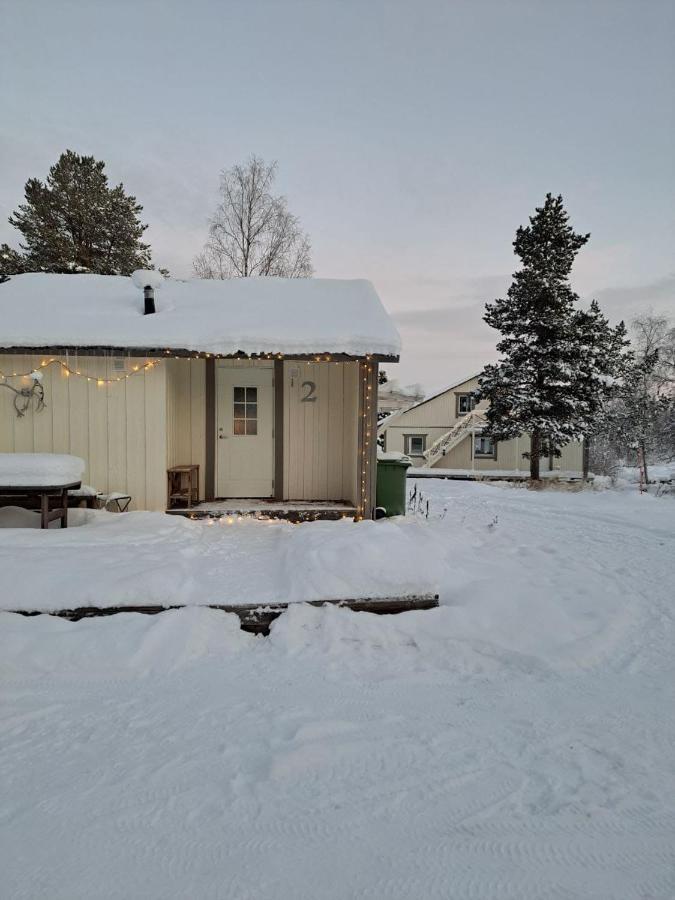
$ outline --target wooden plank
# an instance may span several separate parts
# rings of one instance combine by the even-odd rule
[[[284,406],[285,395],[284,382],[284,364],[281,359],[274,362],[274,499],[283,500],[284,496],[284,441],[285,437]]]
[[[359,496],[358,450],[359,399],[360,395],[359,383],[359,367],[357,363],[350,362],[343,364],[343,379],[344,403],[342,457],[343,461],[343,489],[342,496],[346,501],[357,505]]]
[[[329,374],[331,366],[330,362],[325,361],[315,367],[317,379],[316,428],[315,448],[316,458],[316,499],[326,500],[332,499],[329,488],[329,458],[330,454],[329,433],[329,423],[332,403],[334,402],[330,392],[330,379]]]
[[[51,382],[51,394],[53,441],[53,452],[65,454],[70,453],[70,383],[73,379],[68,375],[67,371],[59,367],[53,367]],[[68,356],[62,356],[62,361],[68,365],[72,365],[73,361]]]
[[[108,475],[106,493],[113,492],[125,492],[127,487],[127,437],[126,394],[128,379],[124,378],[106,388],[107,404]],[[123,373],[114,371],[112,376],[116,377]]]
[[[191,423],[190,434],[190,456],[189,463],[199,464],[202,475],[200,481],[200,498],[204,500],[204,481],[203,474],[207,468],[206,461],[206,401],[205,397],[206,385],[206,361],[199,359],[190,360],[190,385],[191,407],[190,419]]]
[[[106,492],[113,489],[118,490],[117,486],[113,487],[108,485],[108,431],[107,408],[107,393],[109,389],[105,384],[99,385],[95,379],[104,379],[108,377],[108,361],[104,359],[97,359],[87,362],[87,372],[94,376],[93,380],[87,382],[88,390],[89,455],[88,460],[89,475],[88,479],[90,484],[98,490]]]
[[[370,390],[366,397],[367,403],[370,407],[369,415],[366,419],[366,425],[368,461],[367,471],[368,477],[368,496],[369,508],[371,517],[375,518],[377,473],[377,423],[378,363],[371,360],[368,385]]]
[[[127,481],[126,492],[132,496],[131,509],[144,509],[146,498],[146,447],[144,374],[130,376],[127,382],[126,393],[126,461]]]
[[[343,435],[345,406],[344,385],[344,363],[329,363],[328,368],[328,390],[330,405],[328,420],[327,441],[328,445],[327,462],[327,499],[334,500],[344,499],[343,480]]]
[[[205,361],[204,370],[204,459],[202,477],[204,487],[203,496],[206,500],[211,500],[215,497],[216,421],[216,408],[215,359],[209,359]]]
[[[399,614],[404,612],[433,609],[439,606],[438,594],[424,593],[415,595],[405,595],[397,597],[341,599],[306,601],[307,605],[318,607],[329,605],[339,606],[357,612],[368,612],[381,615]],[[220,604],[204,604],[201,608],[208,608],[234,614],[239,617],[242,630],[261,635],[268,635],[271,623],[293,604],[283,602],[279,603],[254,603],[242,605]],[[9,610],[28,617],[43,614],[78,621],[84,618],[102,617],[124,613],[131,613],[153,615],[171,610],[187,608],[182,604],[168,605],[141,605],[118,607],[79,607],[43,613],[41,611]]]
[[[139,377],[143,384],[145,392],[145,509],[157,511],[164,510],[166,497],[167,442],[166,431],[166,373],[162,364],[146,369],[144,375]]]
[[[0,387],[0,420],[3,424],[0,428],[0,452],[15,452],[15,422],[17,415],[14,405],[15,394],[12,390]],[[18,387],[18,380],[12,376],[12,372],[17,371],[16,366],[17,358],[13,356],[8,356],[0,360],[0,370],[5,377],[6,383],[14,387]]]
[[[85,470],[83,474],[84,483],[90,483],[89,458],[89,429],[88,382],[82,377],[70,376],[69,381],[68,397],[69,401],[68,417],[69,421],[69,453],[82,458],[85,462]],[[81,360],[76,356],[72,363],[72,367],[76,372],[80,370]],[[89,369],[82,368],[83,373]],[[88,360],[83,361],[88,364]]]
[[[47,494],[56,495],[60,494],[63,490],[79,489],[81,485],[81,481],[74,481],[65,484],[41,485],[20,484],[8,485],[0,485],[0,496],[19,496],[33,494]]]
[[[300,448],[301,476],[302,474],[300,499],[310,500],[317,499],[314,495],[315,478],[314,474],[315,460],[315,449],[314,445],[315,433],[314,415],[316,402],[303,402],[303,398],[309,389],[303,386],[307,381],[317,382],[313,363],[304,362],[300,364],[300,376],[297,400],[303,427],[303,440]]]
[[[301,366],[297,363],[285,363],[285,409],[284,432],[284,469],[286,480],[285,489],[286,499],[293,500],[302,499],[302,464],[301,451],[304,440],[304,427],[299,403],[301,374]]]
[[[177,406],[177,372],[178,360],[168,360],[164,363],[166,374],[166,396],[167,418],[167,468],[174,465],[178,462],[177,455],[178,423]]]
[[[54,406],[53,381],[60,377],[60,367],[55,362],[41,369],[42,379],[42,386],[44,391],[45,405],[41,411],[35,411],[32,401],[30,407],[33,426],[33,443],[35,452],[42,452],[49,453],[54,452],[53,439],[53,426]]]
[[[191,386],[192,376],[192,362],[187,360],[175,360],[176,399],[175,444],[175,464],[190,464],[192,460],[192,418],[193,414]]]
[[[33,413],[31,405],[24,416],[18,417],[13,410],[14,438],[15,452],[34,452],[35,448],[34,442]],[[19,358],[13,371],[22,372],[28,372],[40,365],[41,358],[30,356]],[[20,378],[12,378],[12,383],[15,388],[29,387],[31,382],[28,377]]]
[[[364,361],[358,363],[358,410],[357,433],[357,488],[356,503],[359,517],[366,517],[366,490],[365,467],[365,430],[364,423],[366,386],[367,382],[367,375]]]

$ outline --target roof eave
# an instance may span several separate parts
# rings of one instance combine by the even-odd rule
[[[264,351],[249,353],[239,352],[226,354],[208,351],[199,351],[181,348],[136,347],[102,345],[14,346],[0,347],[0,355],[56,355],[70,353],[86,356],[109,355],[123,355],[133,357],[141,357],[154,356],[162,358],[212,358],[235,359],[239,358],[262,359],[278,358],[314,361],[321,361],[328,357],[334,361],[368,359],[376,362],[395,363],[400,361],[400,355],[377,353],[351,354],[322,350],[309,353],[287,353]]]

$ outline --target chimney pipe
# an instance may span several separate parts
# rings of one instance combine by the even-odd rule
[[[144,288],[144,315],[153,314],[157,311],[155,309],[154,292],[153,287],[147,284]]]

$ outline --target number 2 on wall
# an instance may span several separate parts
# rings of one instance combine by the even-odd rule
[[[301,402],[315,402],[317,398],[316,398],[315,394],[316,390],[316,383],[312,381],[302,381],[302,387],[307,389],[307,393],[301,398]]]

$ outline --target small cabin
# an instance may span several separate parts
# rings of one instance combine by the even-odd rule
[[[476,404],[474,393],[479,387],[479,375],[475,374],[460,381],[426,399],[381,420],[378,430],[378,437],[385,451],[406,453],[415,467],[477,473],[517,473],[529,471],[529,460],[522,455],[530,451],[530,438],[525,434],[510,440],[495,442],[484,433],[486,401]],[[542,460],[541,471],[575,473],[582,472],[583,450],[581,441],[573,441],[561,448],[561,455]]]
[[[295,509],[367,518],[374,515],[378,365],[399,361],[400,337],[370,282],[359,280],[255,278],[224,280],[163,280],[154,272],[133,277],[34,273],[13,276],[0,285],[0,452],[48,452],[73,454],[86,461],[85,482],[103,493],[123,492],[132,497],[130,509],[163,510],[170,506],[169,470],[185,466],[197,473],[195,505],[226,501],[232,508]]]

